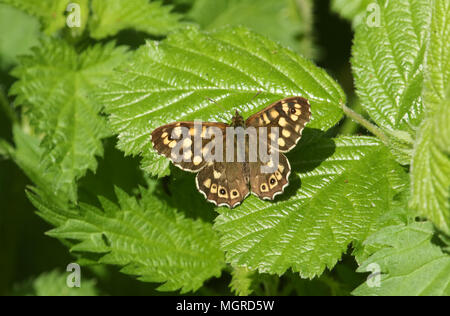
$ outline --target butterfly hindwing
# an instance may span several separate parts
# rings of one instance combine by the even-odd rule
[[[246,126],[261,127],[268,127],[268,132],[267,133],[270,138],[275,136],[272,130],[273,126],[278,128],[278,137],[273,140],[277,142],[278,150],[281,152],[288,152],[295,146],[302,135],[302,131],[311,118],[310,105],[307,99],[300,97],[291,97],[275,102],[266,108],[251,116],[246,121]]]
[[[249,194],[248,179],[248,171],[245,170],[245,163],[231,162],[226,163],[222,162],[210,162],[196,175],[196,184],[198,189],[205,197],[209,201],[219,206],[227,206],[232,208],[240,204]]]
[[[260,169],[264,164],[260,162],[249,162],[250,176],[250,185],[252,193],[262,199],[267,199],[272,200],[279,194],[283,193],[284,189],[289,183],[289,177],[291,170],[289,162],[285,155],[279,152],[278,163],[271,162],[270,167],[271,171],[267,172]],[[267,168],[269,164],[265,164]]]
[[[215,141],[214,134],[208,132],[211,127],[220,129],[223,135],[228,125],[224,123],[206,122],[202,122],[200,127],[196,128],[194,122],[176,122],[159,127],[152,132],[151,137],[153,148],[159,153],[170,159],[175,165],[183,170],[193,172],[197,172],[205,167],[206,163],[201,155],[195,155],[195,152],[200,153],[209,144]],[[194,135],[196,132],[201,141],[194,143]],[[194,145],[199,148],[195,151]]]

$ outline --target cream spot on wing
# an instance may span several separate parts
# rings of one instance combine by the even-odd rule
[[[275,133],[269,133],[269,138],[274,141],[278,138],[277,137]]]
[[[215,170],[214,169],[213,174],[215,179],[216,179],[220,178],[221,174],[221,173]]]
[[[273,167],[273,160],[271,159],[267,164],[268,167],[271,168]]]
[[[167,145],[171,148],[174,148],[176,146],[177,142],[178,141],[173,140]]]
[[[162,138],[166,138],[168,135],[167,131],[166,133],[165,131],[161,136]]]
[[[192,155],[192,151],[189,150],[189,151],[184,152],[183,159],[184,157],[184,161],[190,161],[190,158],[191,160],[193,153]]]
[[[205,138],[207,130],[206,126],[203,126],[202,128],[201,137],[204,138]]]
[[[296,107],[294,108],[300,109],[301,107],[301,105],[297,103],[296,102],[294,106]]]
[[[290,131],[286,129],[282,129],[282,135],[287,138],[289,138],[291,136],[291,132]]]
[[[192,145],[192,141],[191,138],[185,138],[183,142],[183,147],[186,148],[191,146]]]
[[[293,114],[292,113],[290,117],[293,121],[297,121],[299,117],[298,115]]]
[[[280,173],[284,173],[283,172],[285,168],[282,164],[279,164],[278,169],[280,172]]]
[[[301,126],[302,125],[298,124],[295,126],[295,132],[299,133],[301,128]]]
[[[196,129],[194,128],[190,128],[189,130],[189,134],[190,136],[194,136],[195,134]]]
[[[285,118],[283,117],[282,116],[279,120],[279,124],[281,127],[285,127],[287,126],[287,122]]]
[[[270,120],[268,118],[267,113],[264,113],[263,115],[263,119],[266,125],[270,124]]]
[[[281,147],[285,146],[285,142],[283,138],[279,138],[278,141],[278,145]]]
[[[281,180],[282,178],[282,176],[280,172],[278,170],[277,172],[276,170],[275,175],[277,179],[277,180]]]
[[[275,119],[279,116],[279,112],[277,110],[273,109],[270,113],[270,116],[274,119]]]
[[[211,184],[211,179],[207,178],[209,179],[206,179],[203,183],[204,186],[208,188],[210,188]]]
[[[182,128],[179,126],[177,127],[175,127],[172,133],[176,138],[179,138],[181,136],[182,132]]]
[[[214,194],[218,193],[217,192],[217,183],[216,185],[215,183],[211,185],[211,189],[210,192]]]
[[[202,162],[202,158],[199,156],[195,156],[193,160],[194,165],[196,165],[196,166],[200,164]]]
[[[282,108],[283,111],[287,114],[288,114],[289,108],[289,106],[285,103],[283,103]]]
[[[164,145],[168,145],[170,142],[171,141],[167,138],[166,137],[163,141]]]
[[[261,193],[262,192],[267,192],[269,191],[268,187],[266,183],[262,183],[260,186]]]

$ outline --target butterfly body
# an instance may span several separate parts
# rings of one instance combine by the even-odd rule
[[[244,119],[236,109],[235,115],[233,117],[230,125],[234,127],[241,127],[245,128],[245,121]]]
[[[232,208],[238,205],[251,193],[262,199],[272,200],[279,194],[283,192],[288,183],[291,168],[288,160],[284,154],[293,148],[301,137],[303,128],[310,120],[311,115],[309,102],[301,97],[291,97],[276,102],[245,120],[237,111],[232,119],[231,124],[207,122],[202,122],[198,125],[194,122],[176,122],[159,127],[152,132],[152,140],[153,148],[163,155],[167,157],[177,166],[186,171],[197,172],[196,181],[197,188],[205,197],[209,201],[219,206],[227,206]],[[239,144],[239,134],[231,134],[238,129],[245,130],[241,148]],[[208,154],[212,154],[217,159],[207,159]],[[269,158],[263,159],[265,151]],[[252,141],[258,143],[252,147]],[[238,155],[242,149],[243,155]]]

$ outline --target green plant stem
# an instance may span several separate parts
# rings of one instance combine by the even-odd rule
[[[354,135],[359,128],[360,128],[360,124],[353,120],[349,117],[346,117],[340,129],[340,134],[345,135]],[[361,113],[364,111],[361,105],[361,103],[355,100],[354,102],[353,100],[351,107],[350,107],[353,111],[357,113]]]
[[[353,120],[354,120],[380,139],[384,144],[388,144],[388,138],[378,127],[371,123],[362,116],[351,109],[344,104],[342,104],[342,108],[345,114]]]

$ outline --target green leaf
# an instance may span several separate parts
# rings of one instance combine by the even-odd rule
[[[232,274],[232,279],[230,283],[230,287],[233,292],[237,295],[242,296],[246,296],[250,295],[253,291],[251,287],[253,281],[252,277],[254,273],[254,272],[248,270],[248,269],[240,267],[237,267],[233,269]]]
[[[226,29],[207,33],[191,28],[170,35],[167,39],[161,42],[149,42],[135,52],[131,62],[112,78],[104,93],[104,102],[114,132],[119,135],[118,147],[127,154],[142,155],[145,161],[144,168],[151,170],[152,174],[166,174],[167,167],[153,167],[158,163],[151,151],[150,134],[155,127],[174,121],[201,119],[205,121],[229,121],[237,108],[246,117],[274,101],[290,96],[303,96],[309,99],[312,107],[312,120],[308,126],[324,130],[330,129],[342,118],[341,102],[345,102],[345,95],[337,83],[323,70],[314,66],[311,62],[263,37],[243,28]]]
[[[150,151],[144,158],[142,161],[142,169],[147,173],[152,176],[156,176],[160,178],[166,176],[170,175],[170,162],[169,160],[153,151]]]
[[[52,188],[52,179],[51,175],[47,174],[40,164],[40,160],[43,152],[39,145],[41,141],[37,137],[26,133],[19,125],[13,125],[13,136],[15,147],[13,150],[12,147],[9,151],[11,157],[14,161],[22,170],[34,184],[42,188]]]
[[[313,57],[312,28],[313,3],[309,0],[268,0],[255,2],[254,0],[197,0],[194,4],[192,10],[188,13],[188,17],[199,23],[202,28],[206,30],[213,30],[227,25],[232,26],[244,26],[258,33],[266,36],[309,57]]]
[[[17,63],[17,56],[29,53],[31,47],[38,43],[39,29],[39,24],[37,20],[30,17],[21,11],[7,5],[0,4],[0,68],[6,69]]]
[[[431,36],[426,65],[426,76],[424,96],[426,109],[426,116],[418,132],[418,141],[415,146],[411,172],[412,191],[410,204],[419,214],[428,218],[442,230],[448,233],[450,232],[450,111],[450,8],[449,2],[433,1],[433,14],[431,26]]]
[[[82,276],[81,280],[80,287],[68,287],[66,284],[66,280],[70,273],[71,272],[63,273],[55,269],[54,271],[43,273],[34,279],[28,281],[14,286],[13,295],[18,296],[98,296],[98,292],[96,288],[96,281],[88,279]]]
[[[376,285],[376,283],[371,284],[366,282],[353,291],[353,295],[402,296],[422,296],[450,295],[450,256],[442,251],[440,247],[434,243],[434,233],[433,226],[428,222],[414,223],[406,226],[402,225],[386,227],[368,238],[365,243],[377,247],[377,251],[358,268],[358,272],[367,272],[373,268],[378,268],[381,275],[379,287],[370,285]]]
[[[38,18],[43,26],[44,30],[46,34],[50,35],[60,30],[65,27],[66,19],[65,15],[65,11],[69,2],[74,2],[67,0],[47,0],[43,1],[27,0],[0,0],[0,2],[5,3],[22,10],[29,14]]]
[[[379,9],[379,26],[363,23],[357,27],[355,35],[352,63],[357,93],[364,108],[370,116],[391,138],[390,147],[400,163],[409,164],[412,151],[412,144],[409,140],[415,138],[415,131],[422,121],[423,115],[422,89],[424,80],[423,65],[427,46],[430,17],[430,0],[409,0],[387,1],[380,0],[375,2]],[[410,134],[405,137],[404,133]]]
[[[53,218],[57,216],[67,216],[66,221],[58,227],[48,233],[51,237],[73,240],[79,242],[70,249],[74,252],[100,254],[99,263],[118,265],[123,273],[137,276],[139,280],[147,282],[165,282],[158,289],[162,291],[173,291],[179,289],[183,292],[194,291],[202,286],[203,282],[214,276],[219,277],[224,264],[223,252],[219,248],[219,239],[209,223],[205,223],[199,220],[188,219],[169,206],[163,200],[157,199],[151,190],[141,189],[142,198],[138,200],[117,188],[116,193],[119,205],[117,205],[104,198],[99,198],[103,209],[81,203],[74,215],[67,215],[67,210],[59,201],[43,199],[39,194],[29,194],[32,204],[39,209],[39,214],[45,218]]]
[[[17,103],[25,107],[35,129],[45,135],[41,145],[45,150],[42,159],[42,164],[53,177],[53,187],[55,191],[63,190],[69,193],[70,199],[75,199],[76,192],[75,181],[85,174],[86,170],[95,170],[97,165],[95,156],[101,156],[103,152],[101,139],[108,136],[110,132],[103,117],[99,115],[102,106],[93,96],[101,84],[112,75],[114,67],[126,60],[126,50],[122,47],[115,47],[113,43],[92,46],[79,55],[73,48],[63,41],[47,39],[38,47],[33,50],[33,55],[21,59],[20,65],[14,69],[13,74],[19,79],[13,86],[10,92],[17,95]]]
[[[221,233],[222,249],[226,251],[226,260],[234,266],[242,266],[252,270],[274,274],[283,274],[289,267],[306,279],[322,274],[325,268],[331,269],[341,257],[351,242],[365,239],[367,235],[379,228],[383,216],[394,207],[393,198],[407,186],[407,176],[397,163],[392,159],[387,148],[373,137],[342,137],[333,140],[324,138],[299,147],[295,152],[289,155],[292,168],[290,183],[285,193],[273,203],[263,201],[253,196],[247,198],[241,206],[232,210],[220,208],[214,227]]]
[[[353,27],[355,27],[363,22],[370,7],[367,7],[374,2],[374,0],[331,0],[331,9],[339,14],[340,16],[349,20],[352,22]]]
[[[447,124],[450,124],[450,112],[448,109],[450,102],[450,97],[446,102],[442,104],[442,111],[433,117],[424,121],[419,132],[419,139],[416,145],[412,163],[411,173],[412,191],[410,205],[413,209],[416,209],[419,214],[426,217],[443,230],[448,233],[450,232],[450,155],[442,151],[436,143],[435,138],[437,134],[434,128],[440,115],[445,115],[447,118]]]
[[[435,106],[440,107],[442,102],[449,96],[450,82],[450,46],[449,42],[450,38],[450,4],[445,1],[433,1],[433,7],[429,45],[426,58],[425,85],[424,97],[426,102],[426,106],[428,110],[433,111]]]
[[[166,35],[168,32],[180,27],[179,15],[171,12],[171,6],[163,6],[161,2],[157,1],[153,2],[149,2],[149,0],[137,0],[133,1],[125,0],[92,0],[91,6],[92,10],[92,15],[90,25],[91,36],[98,39],[116,35],[120,31],[126,29],[133,29],[155,35]]]

